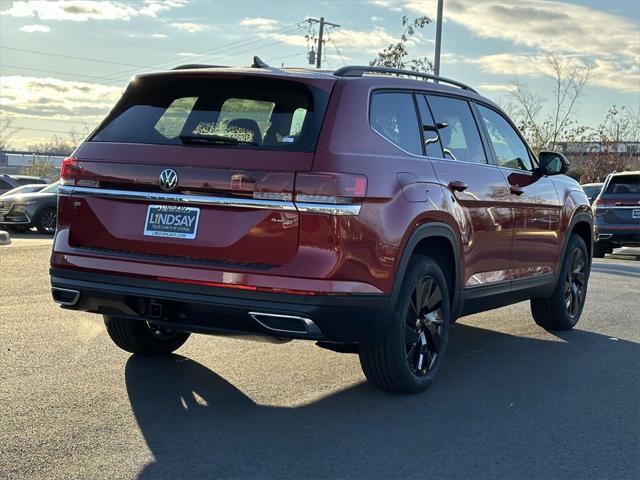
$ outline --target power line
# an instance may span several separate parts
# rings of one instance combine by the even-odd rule
[[[0,68],[11,68],[32,71],[62,75],[67,75],[76,77],[81,78],[93,78],[93,76],[85,75],[81,75],[74,72],[67,72],[51,70],[32,67],[28,67],[16,65],[6,64],[0,63]]]
[[[338,55],[343,66],[346,65],[345,59],[344,58],[342,54],[334,40],[330,37],[329,36],[329,40],[332,45],[333,45],[334,49]]]
[[[24,52],[29,53],[63,58],[80,60],[101,63],[117,65],[129,66],[142,67],[142,65],[132,64],[102,60],[94,59],[86,57],[73,56],[53,53],[27,49],[18,48],[14,47],[0,46],[1,49]]]
[[[209,57],[214,54],[220,54],[224,52],[232,50],[239,47],[241,48],[249,45],[257,38],[264,38],[264,33],[253,35],[242,40],[234,41],[219,45],[215,47],[195,52],[196,55],[201,55],[205,57]],[[115,73],[110,75],[93,77],[100,80],[128,77],[138,72],[138,69]],[[144,66],[141,68],[168,68],[178,61],[174,59]],[[268,33],[270,34],[288,32],[297,28],[302,22],[285,25],[280,28]],[[284,43],[281,40],[276,43]]]

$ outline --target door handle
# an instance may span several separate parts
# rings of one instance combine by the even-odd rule
[[[518,186],[512,185],[510,187],[510,192],[513,194],[518,195],[518,196],[523,194],[524,193],[524,189]]]
[[[468,185],[464,182],[456,180],[455,180],[448,182],[448,188],[453,191],[457,191],[461,192],[467,189]]]

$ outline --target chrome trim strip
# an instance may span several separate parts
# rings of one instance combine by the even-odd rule
[[[52,287],[51,290],[53,299],[55,303],[64,306],[71,306],[75,305],[78,301],[80,296],[80,291],[56,287]],[[68,302],[56,300],[54,295],[54,291],[58,291],[62,292],[73,293],[74,295],[73,300]]]
[[[90,196],[130,200],[154,201],[196,205],[209,205],[236,208],[244,208],[265,209],[283,211],[294,211],[342,216],[354,216],[359,214],[361,205],[347,204],[303,203],[280,200],[270,200],[207,196],[173,194],[165,193],[117,190],[83,187],[75,187],[60,185],[58,194],[65,195],[80,194]]]
[[[295,202],[298,211],[308,213],[316,213],[340,216],[358,216],[362,205],[350,204],[332,204]]]
[[[311,320],[307,318],[296,316],[288,315],[257,312],[251,312],[250,310],[249,314],[255,321],[268,330],[278,332],[296,334],[306,333],[310,335],[322,335],[322,333],[318,326]],[[305,332],[290,330],[273,328],[268,326],[262,322],[256,317],[266,317],[285,318],[299,320],[305,325]]]
[[[267,209],[283,211],[297,211],[293,202],[274,200],[269,200],[223,197],[173,194],[154,192],[130,191],[105,189],[85,187],[70,187],[61,185],[59,188],[59,193],[64,194],[81,194],[91,196],[122,199],[129,200],[140,200],[177,203],[193,205],[211,205],[238,208],[244,208]]]

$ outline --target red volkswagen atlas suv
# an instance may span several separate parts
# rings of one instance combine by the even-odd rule
[[[257,60],[251,68],[193,66],[135,77],[109,115],[64,163],[61,172],[58,221],[50,269],[53,299],[64,308],[102,314],[108,334],[118,347],[138,355],[170,354],[195,333],[285,341],[305,338],[334,351],[358,353],[366,378],[385,390],[417,393],[432,381],[443,359],[452,322],[462,316],[530,299],[533,319],[546,330],[570,330],[578,321],[585,301],[591,261],[593,210],[577,182],[564,175],[569,162],[559,153],[543,152],[536,157],[502,109],[460,82],[420,73],[384,68],[351,66],[333,72],[271,68]]]

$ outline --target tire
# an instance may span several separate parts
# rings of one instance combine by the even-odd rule
[[[112,340],[117,346],[126,351],[134,354],[150,356],[168,355],[183,345],[189,337],[190,333],[161,329],[152,325],[145,321],[125,319],[121,317],[104,315],[104,320],[107,332]]]
[[[416,255],[412,260],[403,281],[401,291],[386,334],[379,342],[359,345],[359,357],[364,374],[369,381],[383,390],[399,393],[415,393],[425,390],[435,377],[446,349],[451,321],[448,286],[444,274],[438,264],[430,258]],[[418,294],[420,286],[425,294]]]
[[[600,243],[596,242],[593,246],[593,257],[596,258],[604,258],[604,257],[607,252],[607,247],[604,245]]]
[[[11,232],[18,233],[23,233],[27,231],[29,229],[27,225],[10,225],[12,226],[7,226],[7,230]]]
[[[536,298],[531,300],[531,311],[534,319],[537,324],[547,330],[570,330],[577,324],[584,306],[587,290],[590,268],[589,254],[584,241],[578,234],[571,234],[563,260],[559,278],[552,294],[545,298]]]
[[[57,209],[54,207],[48,207],[43,209],[38,213],[35,225],[38,231],[43,234],[47,234],[51,235],[55,233],[56,224],[57,220]]]

